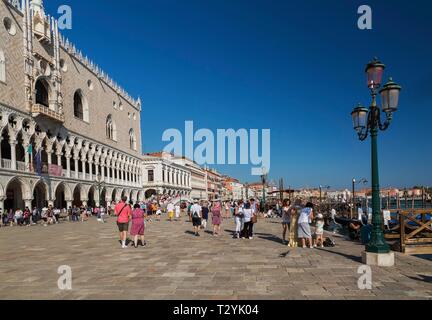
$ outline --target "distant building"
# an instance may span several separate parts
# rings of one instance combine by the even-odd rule
[[[218,170],[208,168],[204,168],[205,174],[206,172],[207,192],[207,199],[211,201],[214,200],[222,200],[223,192],[222,180],[222,176],[221,174],[216,171]]]
[[[192,176],[190,168],[180,163],[176,163],[175,157],[168,153],[162,152],[152,153],[143,156],[142,162],[143,182],[143,186],[145,194],[145,198],[147,199],[154,195],[184,196],[186,200],[190,198],[192,190]]]

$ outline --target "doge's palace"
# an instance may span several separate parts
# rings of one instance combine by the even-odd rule
[[[134,201],[145,200],[142,181],[141,132],[140,123],[141,101],[133,98],[71,43],[60,34],[57,21],[45,12],[42,0],[0,0],[0,139],[1,143],[0,164],[0,208],[7,209],[52,205],[63,208],[75,205],[102,205],[116,201],[125,196]]]

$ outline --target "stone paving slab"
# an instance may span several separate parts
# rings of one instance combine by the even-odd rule
[[[261,300],[276,299],[280,300],[371,299],[432,299],[432,261],[396,253],[396,266],[391,268],[372,268],[372,290],[360,290],[357,283],[360,276],[357,272],[361,262],[362,246],[334,235],[338,245],[334,248],[312,249],[288,248],[280,242],[281,226],[278,219],[261,221],[255,226],[255,238],[251,240],[232,239],[233,220],[224,220],[221,237],[213,237],[210,232],[201,232],[201,237],[193,237],[190,224],[183,219],[177,222],[155,221],[147,224],[146,235],[149,247],[121,249],[114,219],[110,218],[105,225],[93,220],[83,223],[63,223],[54,226],[0,228],[0,299],[104,299],[129,299],[220,300],[253,299]],[[58,290],[57,282],[60,275],[56,272],[61,264],[72,267],[72,291]]]

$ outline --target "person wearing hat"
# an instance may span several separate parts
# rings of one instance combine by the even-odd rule
[[[323,233],[324,235],[324,217],[321,213],[317,215],[316,223],[315,228],[316,226],[315,233],[315,242],[314,247],[317,247],[319,242],[322,249],[324,246]]]

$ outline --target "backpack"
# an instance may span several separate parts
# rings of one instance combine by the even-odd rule
[[[323,244],[326,247],[335,247],[336,243],[335,242],[332,238],[326,238]]]

